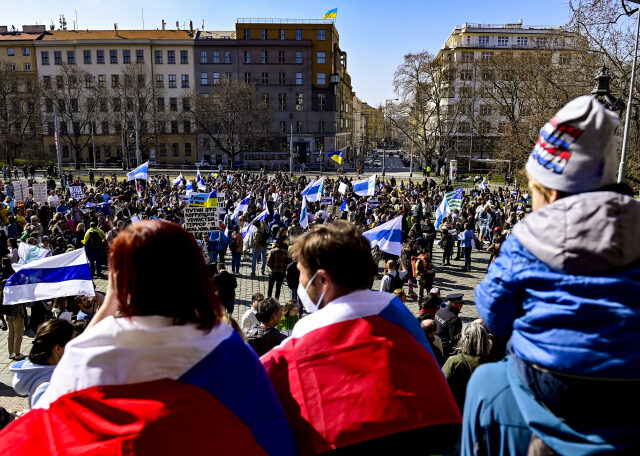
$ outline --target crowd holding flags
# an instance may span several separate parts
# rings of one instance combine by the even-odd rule
[[[438,230],[443,219],[451,212],[455,210],[459,210],[461,208],[463,195],[463,188],[461,187],[456,190],[446,193],[441,203],[438,207],[436,211],[436,219],[435,226]]]

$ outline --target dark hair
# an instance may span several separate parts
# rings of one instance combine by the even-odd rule
[[[143,221],[128,227],[115,238],[110,250],[109,265],[117,276],[117,294],[120,304],[120,311],[123,316],[159,315],[173,318],[174,325],[197,323],[199,329],[210,331],[217,323],[222,315],[222,305],[211,275],[205,264],[200,250],[193,236],[175,223],[162,221]]]
[[[77,320],[72,323],[74,328],[75,336],[82,334],[88,325],[90,320],[86,320],[82,319],[84,320]]]
[[[361,230],[352,224],[345,221],[338,220],[329,225],[318,225],[309,232],[299,237],[293,247],[291,254],[297,258],[299,262],[313,274],[320,269],[324,269],[331,275],[334,282],[345,289],[350,290],[370,288],[374,265],[369,241],[361,234]]]
[[[64,347],[72,338],[74,329],[73,325],[64,319],[52,319],[43,323],[37,330],[28,358],[34,364],[47,365],[47,360],[51,355],[54,347],[57,345]]]
[[[262,323],[266,323],[270,321],[280,308],[280,304],[272,297],[268,297],[259,303],[258,308],[256,314],[256,318]]]

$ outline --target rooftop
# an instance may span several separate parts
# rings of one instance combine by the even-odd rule
[[[47,32],[43,37],[43,41],[63,41],[107,39],[120,40],[193,40],[195,35],[195,30],[193,33],[188,30],[117,30],[59,30]]]
[[[198,39],[236,39],[236,31],[234,30],[232,31],[199,31]]]
[[[275,18],[238,18],[236,23],[253,24],[333,24],[333,19],[297,19]]]
[[[508,30],[560,30],[563,28],[559,26],[547,25],[529,25],[525,26],[520,20],[518,23],[496,24],[468,23],[461,25],[456,25],[455,30],[470,29],[479,29],[488,31],[492,29],[501,31]]]
[[[0,41],[31,41],[36,39],[42,35],[41,33],[29,33],[18,32],[14,33],[0,33]]]

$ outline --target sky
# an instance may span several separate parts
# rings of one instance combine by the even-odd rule
[[[171,28],[178,21],[187,26],[192,19],[195,28],[201,28],[204,20],[204,30],[234,30],[236,18],[271,18],[312,19],[321,18],[327,10],[338,7],[337,27],[340,38],[340,48],[348,54],[347,68],[357,97],[373,106],[378,106],[387,99],[396,97],[393,91],[393,74],[405,54],[426,50],[435,53],[440,49],[456,25],[466,23],[514,23],[521,19],[525,25],[561,25],[567,22],[570,14],[566,0],[538,0],[534,2],[518,0],[458,0],[454,1],[414,0],[340,0],[317,1],[291,0],[247,0],[233,1],[203,0],[25,0],[20,2],[0,0],[0,25],[14,25],[18,28],[25,24],[58,24],[60,14],[64,14],[70,30],[77,15],[78,29],[112,29],[115,21],[121,29],[142,28],[144,15],[144,29],[159,29],[163,18]]]

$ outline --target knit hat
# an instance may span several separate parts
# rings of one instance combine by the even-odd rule
[[[539,138],[526,164],[526,170],[533,179],[548,188],[568,193],[579,193],[594,190],[616,182],[616,172],[618,160],[616,149],[617,143],[614,132],[619,123],[618,115],[607,109],[593,97],[581,96],[568,103],[541,129]]]

